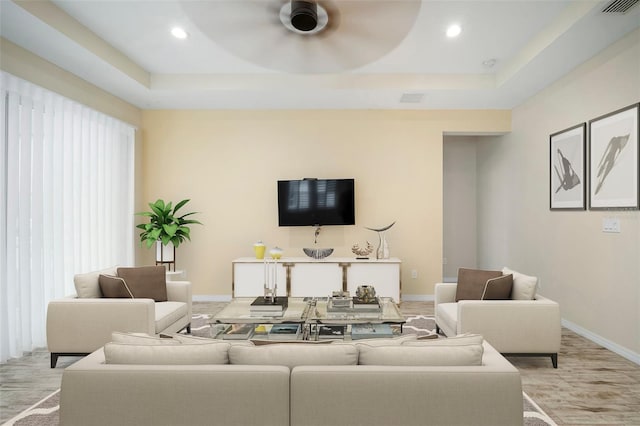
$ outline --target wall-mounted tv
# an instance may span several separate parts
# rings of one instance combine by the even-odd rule
[[[354,179],[303,179],[301,180],[284,180],[278,181],[278,214],[279,226],[351,225],[355,225],[355,212]]]

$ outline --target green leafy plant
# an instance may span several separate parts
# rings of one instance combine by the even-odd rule
[[[149,203],[150,211],[136,213],[136,215],[145,216],[149,218],[149,222],[137,225],[136,227],[142,230],[140,234],[140,241],[150,248],[159,240],[166,246],[170,241],[177,248],[185,239],[190,240],[190,229],[188,225],[202,223],[196,220],[185,218],[199,212],[192,212],[186,213],[180,216],[177,215],[178,210],[191,200],[188,199],[182,200],[173,207],[171,202],[165,203],[163,200],[159,199],[153,203]]]

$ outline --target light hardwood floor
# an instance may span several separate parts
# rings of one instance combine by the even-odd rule
[[[550,358],[508,358],[521,372],[524,391],[559,425],[583,426],[590,425],[615,425],[640,426],[640,366],[621,357],[564,328],[558,369],[552,369]],[[57,369],[49,369],[49,353],[43,348],[25,356],[0,365],[0,425],[59,388],[63,369],[77,360],[77,358],[60,358]],[[406,315],[433,315],[433,302],[402,302],[401,311]],[[224,304],[219,303],[194,303],[194,313],[216,313]]]

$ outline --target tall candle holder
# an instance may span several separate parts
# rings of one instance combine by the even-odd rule
[[[263,288],[264,292],[263,298],[271,303],[275,303],[277,295],[277,281],[278,259],[264,259],[264,284]]]

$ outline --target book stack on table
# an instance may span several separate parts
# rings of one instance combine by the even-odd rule
[[[254,324],[232,324],[227,330],[223,332],[222,337],[225,340],[236,340],[249,339],[253,335],[254,331]]]
[[[335,339],[343,339],[345,334],[345,326],[339,325],[318,325],[318,340]]]
[[[370,311],[376,312],[380,311],[381,307],[379,299],[376,297],[372,299],[361,299],[357,297],[353,297],[353,309],[356,311],[367,311],[372,312]]]
[[[268,316],[281,316],[287,308],[288,304],[288,297],[277,297],[272,300],[271,298],[257,297],[251,304],[249,308],[251,314],[259,316],[259,315]]]
[[[297,340],[301,332],[301,324],[274,324],[268,334],[268,339],[273,340]]]
[[[351,338],[354,340],[360,339],[381,338],[389,338],[394,336],[393,330],[389,324],[355,324],[351,326]]]

